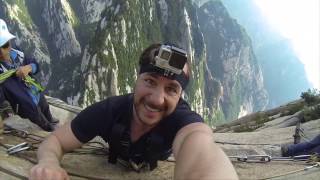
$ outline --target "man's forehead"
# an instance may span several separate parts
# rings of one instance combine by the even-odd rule
[[[179,82],[173,79],[171,79],[160,74],[155,72],[145,72],[147,73],[143,73],[143,74],[151,76],[154,78],[161,80],[163,79],[164,80],[168,81],[168,83],[171,83],[169,84],[174,85],[180,87],[180,86]]]

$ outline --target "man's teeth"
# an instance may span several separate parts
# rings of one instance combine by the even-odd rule
[[[160,112],[160,109],[153,108],[145,104],[145,108],[150,111],[153,112]]]

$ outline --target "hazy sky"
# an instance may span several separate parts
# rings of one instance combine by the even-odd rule
[[[319,45],[320,39],[320,17],[320,0],[254,0],[261,10],[263,14],[267,19],[270,24],[276,29],[280,31],[284,36],[290,39],[297,54],[300,59],[305,66],[305,71],[306,69],[308,79],[312,83],[314,87],[320,90],[320,55],[319,51],[320,47]]]

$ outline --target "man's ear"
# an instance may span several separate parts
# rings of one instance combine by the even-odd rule
[[[184,100],[185,93],[183,89],[181,91],[180,98],[183,98]]]

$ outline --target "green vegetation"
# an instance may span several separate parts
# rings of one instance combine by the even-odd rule
[[[233,129],[235,133],[236,132],[251,132],[263,126],[266,122],[270,121],[269,117],[266,114],[262,113],[257,113],[252,119],[249,123],[243,124],[240,125]]]
[[[303,122],[306,122],[312,120],[320,119],[320,104],[317,105],[309,108],[304,108],[303,111]]]
[[[86,106],[90,105],[93,101],[94,102],[95,97],[95,93],[93,89],[89,87],[87,87],[87,95],[89,103],[88,102],[84,102],[89,104],[86,104]]]
[[[18,7],[17,11],[17,15],[19,19],[27,28],[31,28],[33,23],[32,18],[30,17],[28,9],[25,3],[25,0],[7,0],[6,2],[13,6],[14,10],[16,5]],[[12,12],[8,14],[11,14],[15,12]]]
[[[230,106],[226,115],[226,119],[229,120],[235,119],[237,118],[240,111],[240,106],[243,98],[241,94],[243,94],[242,92],[243,88],[242,87],[242,83],[239,76],[235,78],[235,84],[232,88],[232,90],[230,96]]]
[[[94,35],[97,25],[97,23],[85,24],[81,24],[81,23],[76,27],[74,27],[74,29],[77,35],[78,39],[80,43],[80,44],[85,45],[89,43],[90,39],[91,39],[95,36]]]
[[[79,30],[79,36],[95,36],[91,39],[89,51],[91,55],[96,55],[97,62],[95,64],[89,63],[91,67],[88,69],[93,69],[97,77],[97,83],[100,89],[101,84],[111,82],[111,77],[116,78],[118,83],[116,88],[118,88],[120,94],[128,93],[128,86],[132,88],[134,84],[136,71],[137,70],[139,57],[142,50],[152,43],[161,41],[162,37],[159,24],[161,24],[159,21],[155,12],[153,13],[153,17],[151,22],[146,17],[148,16],[150,6],[148,1],[141,1],[137,2],[120,0],[118,1],[113,1],[112,8],[107,8],[102,13],[102,22],[99,23],[92,27],[97,27],[96,32],[90,25],[84,25],[89,27],[86,31],[82,30]],[[109,96],[112,95],[109,88],[107,88],[107,92],[101,92],[101,97]],[[100,66],[107,68],[107,74],[101,74],[100,70]],[[100,28],[100,23],[105,23],[105,27]],[[117,70],[115,77],[111,70]],[[89,101],[93,101],[95,99],[88,99]]]
[[[268,111],[255,113],[246,117],[245,122],[236,126],[231,127],[234,132],[251,132],[263,126],[266,122],[274,120],[273,116],[279,113],[280,113],[280,116],[287,116],[292,115],[298,112],[302,112],[296,115],[296,117],[302,120],[300,121],[302,122],[306,122],[308,121],[320,119],[320,96],[319,91],[315,89],[311,90],[309,89],[308,91],[304,92],[301,93],[301,98],[302,96],[303,100],[304,101],[300,100],[287,104],[286,106],[279,107],[281,111],[275,110]],[[277,112],[275,114],[273,111]],[[272,111],[273,113],[271,114]]]
[[[199,66],[193,65],[192,68],[192,75],[191,75],[189,84],[186,90],[187,93],[189,98],[188,101],[191,105],[194,110],[199,104],[202,106],[203,106],[202,101],[203,103],[201,95],[205,93],[203,92],[200,93],[202,94],[199,94],[198,89],[199,89],[202,91],[204,90],[204,81],[205,83],[204,77],[204,73],[203,71],[204,67],[204,63],[203,58],[198,65]],[[203,117],[208,124],[210,124],[210,121],[211,117],[209,116],[210,112],[206,112],[209,114],[204,113]]]
[[[320,102],[320,94],[319,90],[315,89],[308,89],[307,92],[305,92],[301,93],[301,98],[305,100],[303,101],[305,101],[307,105],[311,106],[312,105],[319,104]]]
[[[225,123],[225,115],[224,115],[222,110],[213,110],[213,121],[208,122],[208,124],[212,126],[213,125],[217,125],[215,126],[220,125],[224,123]]]
[[[282,111],[280,117],[285,116],[292,115],[297,112],[303,109],[305,105],[305,104],[304,102],[300,102],[295,104],[289,105],[289,106],[287,110],[283,112]]]
[[[320,117],[320,94],[319,90],[315,89],[309,89],[305,92],[302,92],[301,94],[301,98],[304,99],[305,104],[306,104],[304,108],[303,109],[303,122],[306,122],[312,120],[319,119]]]
[[[71,25],[74,27],[72,28],[74,28],[78,27],[81,23],[78,17],[78,13],[76,12],[79,12],[80,7],[80,3],[79,1],[71,0],[66,0],[68,1],[64,1],[69,4],[68,5],[70,9],[64,9],[65,13],[66,13],[66,17],[70,18]],[[62,6],[66,5],[62,3],[63,2],[61,0]],[[70,12],[67,11],[70,10]]]

